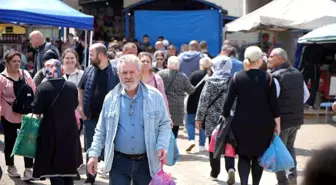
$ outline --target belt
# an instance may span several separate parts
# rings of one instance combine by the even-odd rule
[[[115,151],[115,154],[118,155],[124,156],[131,160],[142,160],[147,158],[147,154],[146,153],[142,154],[135,154],[131,155],[122,153],[118,151]]]

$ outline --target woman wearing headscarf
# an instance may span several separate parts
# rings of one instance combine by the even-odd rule
[[[280,133],[280,119],[279,110],[277,102],[276,89],[275,84],[270,74],[259,69],[263,62],[262,51],[258,46],[252,46],[247,48],[245,52],[244,71],[242,71],[235,73],[233,79],[230,83],[229,87],[229,91],[224,104],[223,116],[227,119],[230,115],[231,109],[236,99],[237,99],[235,113],[232,120],[231,127],[237,143],[237,153],[239,157],[238,167],[240,179],[242,185],[248,185],[249,174],[252,169],[252,185],[258,185],[262,176],[263,169],[259,164],[259,157],[261,157],[270,145],[275,132]]]
[[[76,85],[74,83],[68,82],[63,78],[63,71],[60,60],[51,59],[45,63],[46,82],[40,84],[36,90],[35,99],[33,103],[33,114],[43,114],[39,129],[39,135],[37,139],[37,145],[35,161],[33,172],[33,178],[50,178],[51,185],[74,185],[73,177],[76,177],[77,169],[80,162],[78,158],[79,146],[78,128],[75,115],[75,111],[78,105],[78,94]]]
[[[211,68],[213,73],[211,77],[207,79],[207,80],[202,90],[198,106],[195,121],[196,119],[196,126],[200,129],[201,127],[205,128],[205,133],[208,138],[210,143],[212,133],[215,129],[219,123],[220,116],[223,110],[224,99],[225,99],[228,93],[229,89],[229,83],[231,79],[231,75],[232,63],[230,58],[225,56],[221,56],[213,59]],[[209,152],[210,165],[211,167],[210,178],[215,181],[220,173],[220,159],[214,158],[213,152]],[[227,184],[234,184],[235,180],[234,157],[225,157],[225,161],[226,169],[228,173],[228,177]]]
[[[36,86],[40,85],[45,77],[45,73],[44,69],[40,69],[35,75],[33,79],[34,82]],[[52,50],[47,50],[43,55],[42,61],[45,63],[47,61],[51,59],[58,59],[58,57],[56,53]]]

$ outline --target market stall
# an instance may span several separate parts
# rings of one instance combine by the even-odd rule
[[[299,38],[298,42],[305,45],[301,61],[300,62],[300,67],[303,71],[304,76],[307,78],[312,77],[316,77],[316,80],[309,80],[308,84],[311,88],[315,87],[318,92],[322,94],[322,99],[333,99],[334,96],[336,96],[336,24],[332,24],[318,28]],[[315,57],[316,55],[320,55],[319,60],[315,60],[311,57]],[[309,66],[316,66],[316,71],[308,70],[312,67]]]
[[[93,16],[87,15],[80,12],[72,8],[66,4],[59,0],[4,0],[0,0],[0,22],[9,23],[20,24],[24,24],[28,26],[35,25],[43,25],[74,28],[85,30],[93,30]],[[92,36],[90,42],[92,44]]]
[[[273,1],[254,11],[232,22],[227,24],[226,27],[228,32],[238,32],[243,31],[247,32],[259,30],[280,31],[284,31],[294,29],[307,30],[311,30],[329,24],[336,23],[336,2],[329,0],[318,0],[320,1],[312,0],[273,0]]]

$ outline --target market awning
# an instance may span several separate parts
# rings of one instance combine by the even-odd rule
[[[336,43],[336,24],[332,24],[330,25],[324,26],[316,29],[303,36],[299,38],[298,42],[301,43]]]
[[[263,30],[278,31],[284,31],[290,29],[298,29],[309,30],[317,28],[321,26],[329,24],[336,23],[336,2],[329,0],[318,0],[320,1],[312,0],[273,0],[273,1],[258,9],[226,25],[227,30],[228,32],[249,31]]]
[[[32,25],[45,25],[63,27],[68,27],[81,29],[86,30],[93,30],[93,16],[87,15],[80,12],[72,8],[63,2],[59,0],[0,0],[1,5],[0,8],[0,22],[13,23],[22,23]]]

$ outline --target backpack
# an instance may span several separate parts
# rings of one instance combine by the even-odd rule
[[[13,86],[15,95],[16,96],[13,103],[10,103],[6,101],[8,104],[12,106],[13,113],[14,112],[22,114],[27,114],[32,112],[32,104],[34,100],[34,94],[33,90],[25,81],[25,74],[23,70],[22,73],[23,78],[18,81],[14,81],[14,80],[8,77],[3,74],[2,75],[8,79],[13,82]]]

